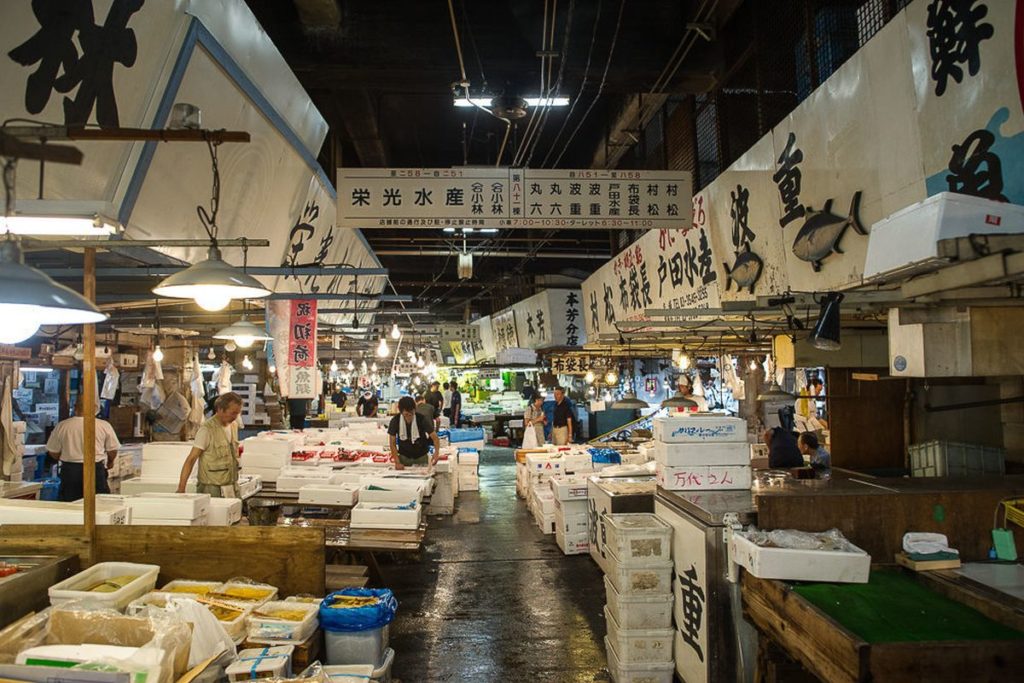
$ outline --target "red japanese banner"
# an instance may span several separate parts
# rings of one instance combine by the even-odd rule
[[[290,301],[290,311],[288,329],[288,365],[291,381],[291,398],[316,398],[318,386],[317,357],[317,300],[294,299]]]

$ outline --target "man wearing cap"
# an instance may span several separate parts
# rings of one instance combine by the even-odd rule
[[[356,406],[356,414],[363,417],[376,417],[379,406],[379,401],[375,394],[371,391],[367,389],[359,399]]]

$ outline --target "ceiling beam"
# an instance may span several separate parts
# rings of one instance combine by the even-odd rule
[[[361,268],[339,267],[301,266],[294,267],[282,266],[247,266],[245,270],[251,275],[271,276],[275,275],[318,276],[326,277],[367,275],[380,276],[387,276],[389,272],[386,268]],[[98,267],[95,272],[97,277],[142,278],[151,277],[165,277],[186,269],[189,266],[142,266],[138,267]],[[82,278],[84,268],[42,268],[43,273],[55,278]]]
[[[487,257],[521,258],[528,257],[543,259],[569,259],[608,260],[612,255],[608,253],[589,253],[539,252],[535,254],[525,251],[474,251],[473,255],[480,258]],[[375,250],[376,256],[447,256],[454,253],[450,250],[424,249],[413,249],[406,250],[394,249]]]
[[[332,99],[341,118],[347,135],[354,147],[363,167],[388,167],[388,156],[379,126],[379,115],[376,105],[368,91],[363,88],[341,94],[336,94]]]

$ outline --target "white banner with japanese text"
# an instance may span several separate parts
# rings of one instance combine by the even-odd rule
[[[689,173],[677,171],[615,170],[546,170],[499,168],[407,169],[375,168],[339,168],[338,173],[338,213],[340,226],[356,228],[430,228],[453,227],[492,228],[579,228],[612,229],[679,228],[690,224],[689,190],[692,181]]]
[[[516,318],[514,309],[508,309],[491,317],[491,323],[495,352],[499,353],[508,349],[520,347],[519,339],[516,324]]]

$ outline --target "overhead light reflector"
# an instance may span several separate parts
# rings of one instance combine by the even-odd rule
[[[156,295],[172,298],[194,299],[203,310],[214,311],[223,310],[232,299],[262,298],[270,295],[271,291],[266,288],[257,280],[240,269],[225,262],[218,247],[211,245],[208,252],[208,258],[168,277],[152,290]]]

